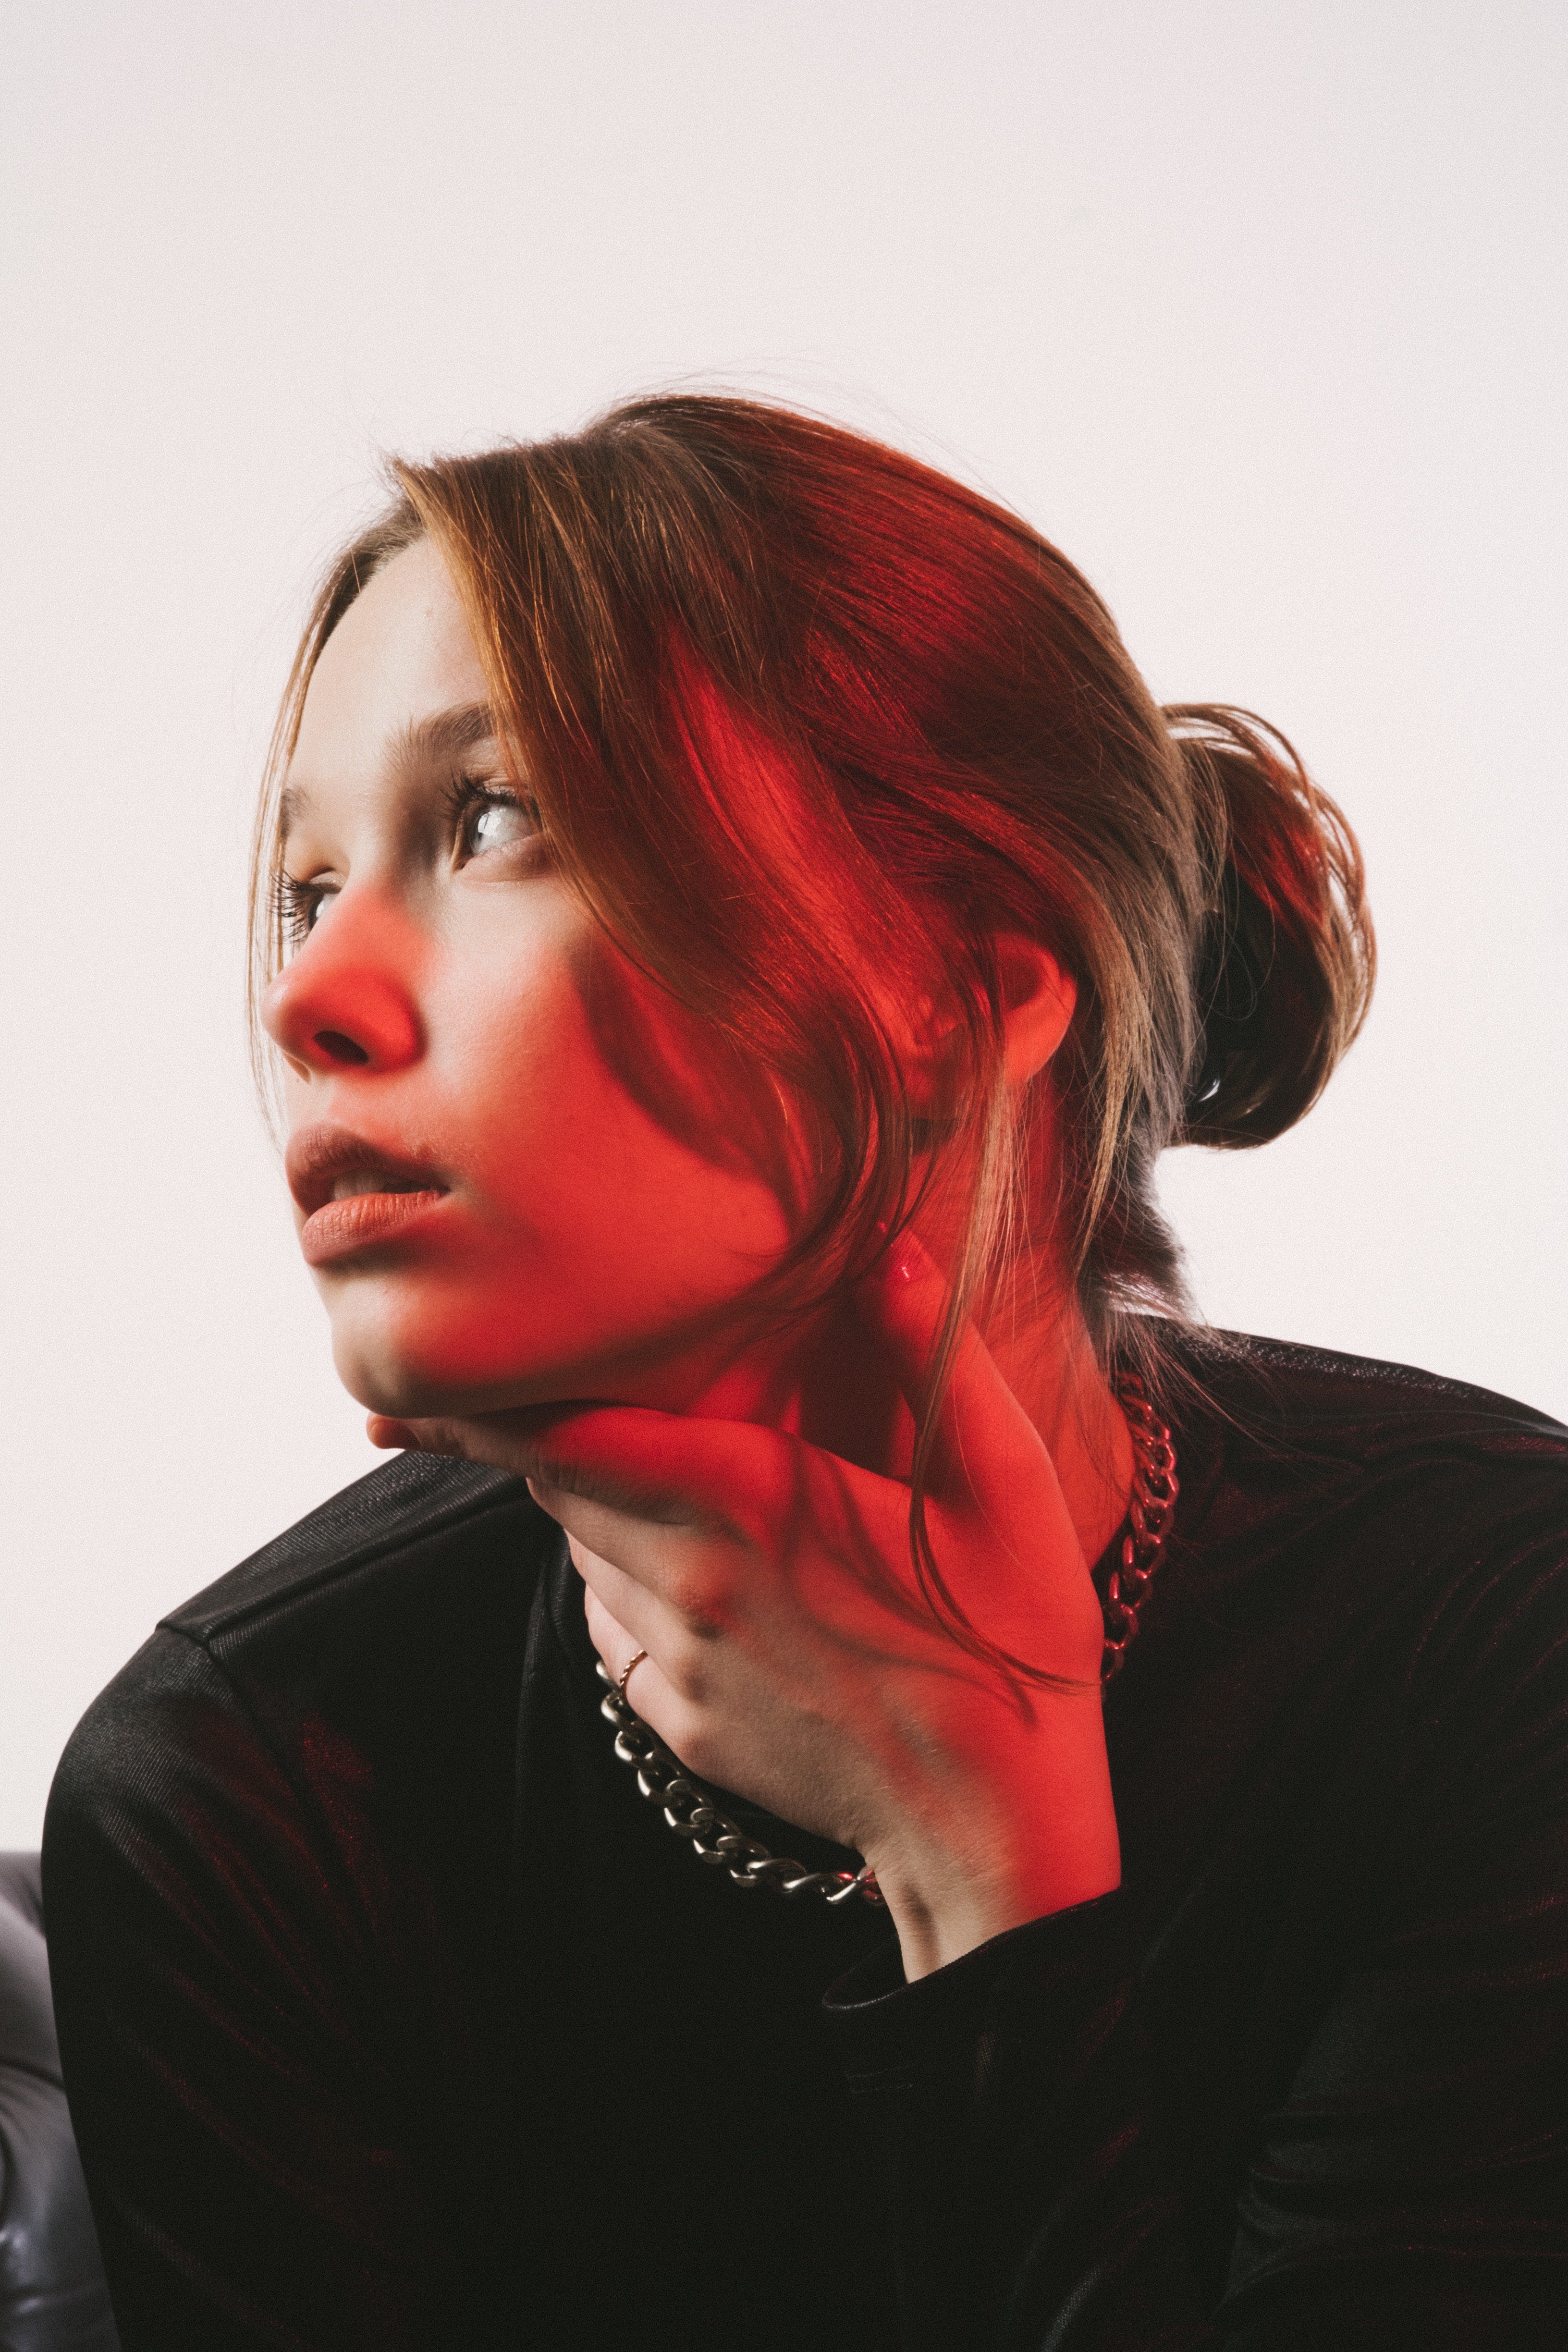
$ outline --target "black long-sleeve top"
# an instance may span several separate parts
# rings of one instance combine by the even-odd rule
[[[89,1712],[61,1762],[45,1833],[45,1898],[65,2074],[126,2352],[643,2347],[940,2352],[1525,2352],[1568,2344],[1568,1431],[1520,1405],[1409,1370],[1249,1339],[1194,1359],[1211,1402],[1179,1411],[1180,1516],[1105,1719],[1125,1872],[1118,1893],[1006,1932],[910,1985],[885,1912],[744,1890],[698,1863],[617,1761],[565,1539],[515,1480],[417,1455],[379,1468],[167,1619]],[[847,1868],[843,1851],[730,1797],[725,1806],[776,1853]]]

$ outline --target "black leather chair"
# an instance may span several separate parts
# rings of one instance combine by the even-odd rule
[[[0,1853],[0,2352],[120,2352],[61,2079],[43,1929],[38,1856]]]

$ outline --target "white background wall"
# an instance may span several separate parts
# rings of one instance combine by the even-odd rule
[[[51,2],[12,13],[5,46],[4,406],[4,1169],[0,1844],[35,1843],[52,1764],[76,1717],[159,1615],[376,1459],[331,1371],[322,1321],[247,1086],[239,1009],[243,848],[258,754],[307,588],[323,554],[367,508],[376,450],[466,446],[573,425],[614,395],[693,376],[806,397],[979,480],[1047,529],[1101,586],[1162,696],[1237,699],[1283,725],[1363,834],[1384,970],[1371,1028],[1306,1128],[1258,1156],[1178,1155],[1165,1184],[1213,1319],[1467,1376],[1568,1415],[1564,1206],[1563,183],[1568,16],[1547,0],[658,0]]]

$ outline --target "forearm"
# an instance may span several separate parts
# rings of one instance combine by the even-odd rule
[[[894,2246],[904,2352],[949,2352],[956,2342],[994,2352],[1070,2352],[1207,2347],[1217,2340],[1182,2237],[1180,2201],[1163,2163],[1150,2107],[1146,2050],[1131,2002],[1125,1916],[1113,1895],[1029,1926],[900,1990],[889,1954],[834,1985],[826,2007],[877,2158]]]

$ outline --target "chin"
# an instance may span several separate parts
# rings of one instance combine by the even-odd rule
[[[344,1389],[368,1412],[399,1419],[429,1418],[485,1409],[475,1402],[479,1385],[450,1365],[435,1366],[419,1353],[387,1345],[384,1336],[334,1324],[332,1350],[334,1366]]]
[[[333,1345],[334,1366],[344,1389],[366,1412],[398,1419],[430,1417],[452,1409],[450,1400],[414,1368],[387,1363],[357,1349]]]
[[[524,1312],[498,1317],[495,1297],[432,1284],[420,1292],[406,1285],[365,1284],[345,1286],[329,1300],[335,1370],[345,1390],[370,1412],[404,1420],[476,1415],[597,1397],[626,1402],[664,1402],[658,1372],[671,1344],[660,1331],[631,1340],[616,1329],[607,1347],[583,1349],[580,1314],[552,1288],[534,1292]]]
[[[382,1318],[352,1311],[361,1302],[343,1301],[332,1315],[332,1354],[337,1375],[349,1394],[368,1412],[400,1420],[497,1412],[561,1396],[562,1381],[510,1358],[498,1362],[495,1346],[464,1346],[461,1333],[437,1334],[429,1318],[416,1318],[413,1329],[388,1328]]]

